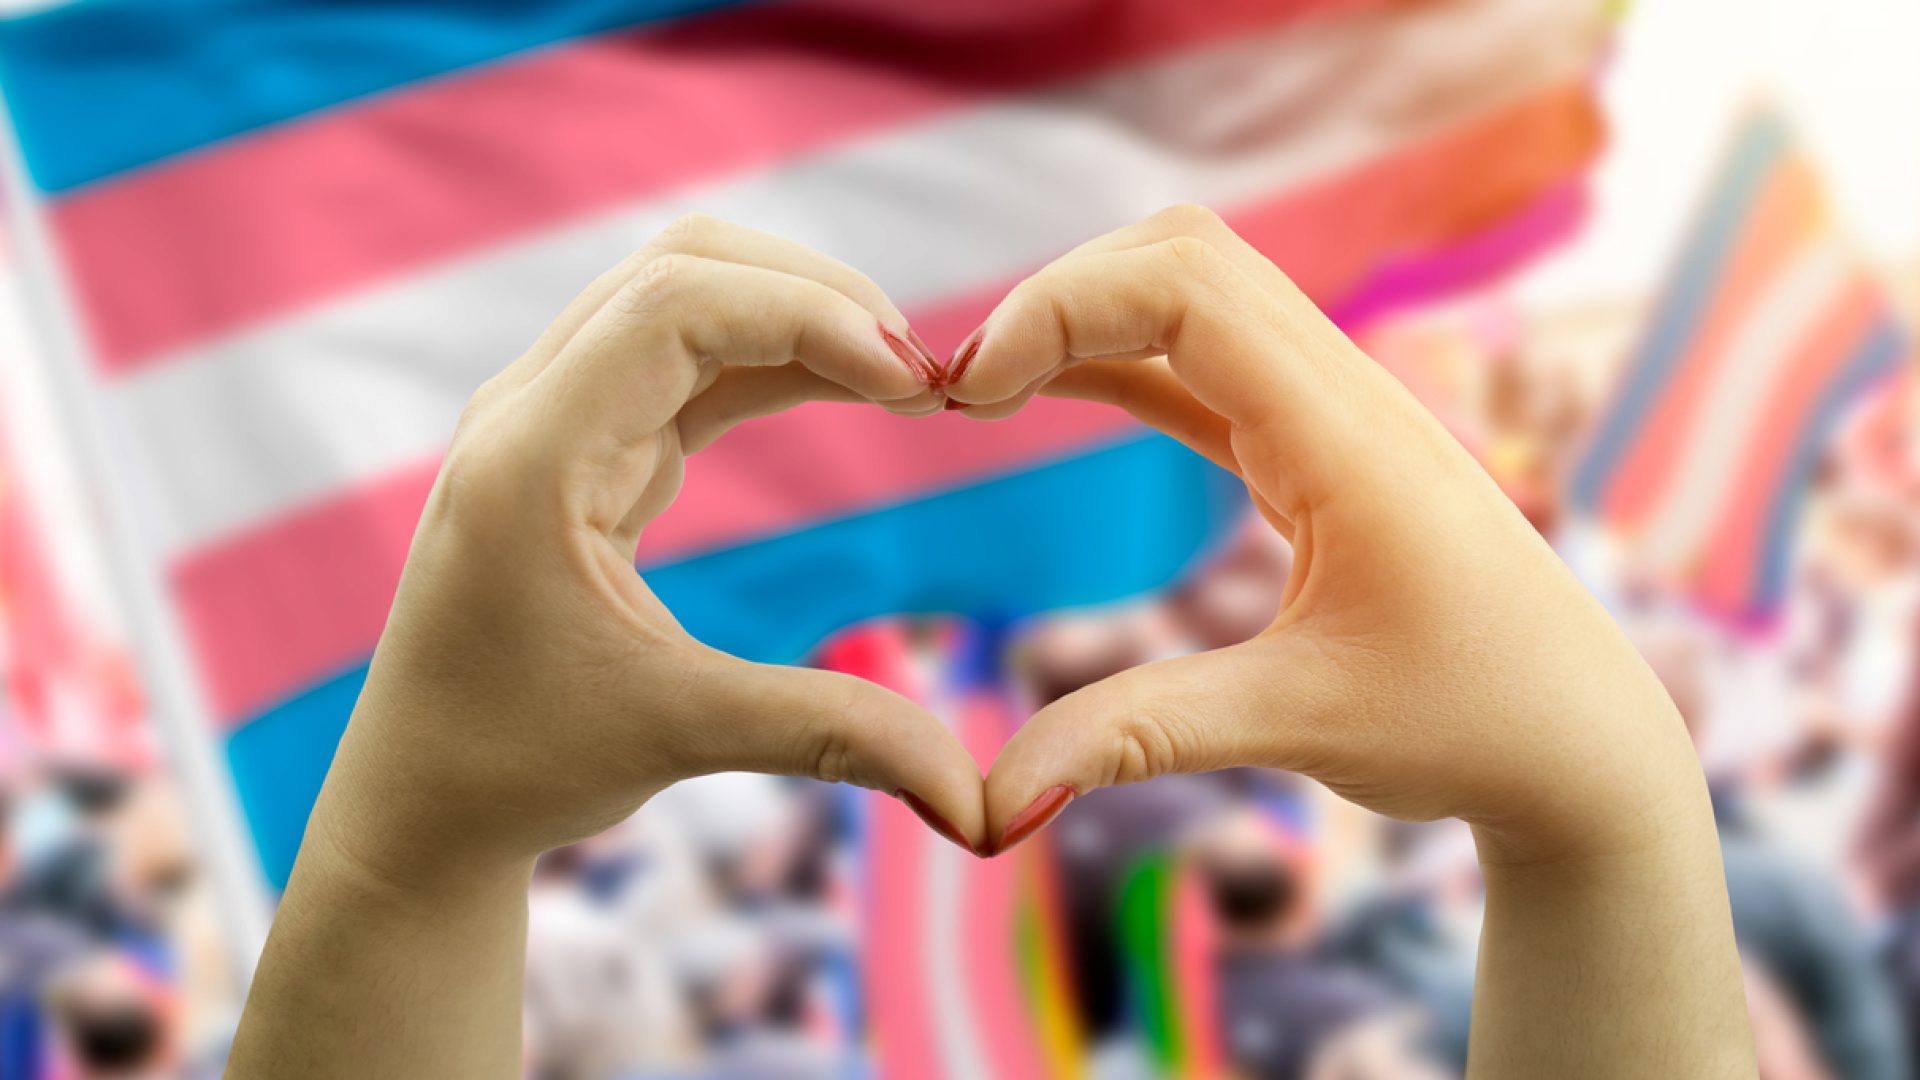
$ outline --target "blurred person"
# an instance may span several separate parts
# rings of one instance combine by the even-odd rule
[[[1052,702],[1107,676],[1152,659],[1189,651],[1189,647],[1164,607],[1152,604],[1135,604],[1105,610],[1097,614],[1067,614],[1036,621],[1016,643],[1011,665],[1030,699],[1037,705]]]
[[[1802,1013],[1762,964],[1750,963],[1741,969],[1747,988],[1747,1013],[1753,1017],[1753,1049],[1761,1067],[1761,1080],[1840,1080],[1821,1058]]]
[[[214,1074],[208,1069],[186,1070],[178,1038],[176,1002],[168,989],[137,965],[110,953],[103,953],[61,979],[52,991],[54,1025],[58,1032],[58,1055],[55,1075],[65,1074],[75,1080],[189,1080]]]
[[[83,762],[56,762],[44,768],[37,783],[30,788],[19,821],[21,849],[19,870],[3,902],[20,909],[38,910],[70,922],[98,940],[114,942],[158,962],[165,952],[152,912],[122,887],[130,883],[119,871],[127,848],[116,834],[133,780],[115,767]]]
[[[1537,357],[1529,357],[1510,340],[1506,349],[1489,357],[1482,410],[1486,425],[1484,456],[1490,474],[1538,531],[1549,538],[1557,534],[1564,502],[1562,491],[1571,458],[1585,429],[1585,410],[1574,373],[1563,366],[1545,364]]]
[[[1846,1080],[1846,1074],[1836,1074],[1824,1063],[1799,1009],[1782,991],[1763,965],[1749,964],[1743,970],[1749,1012],[1753,1021],[1760,1080]]]
[[[827,1007],[818,994],[817,967],[805,956],[784,947],[766,925],[735,914],[702,928],[691,943],[689,974],[695,1012],[706,1048],[704,1068],[708,1075],[756,1080],[821,1080],[845,1075],[857,1049],[819,1023]]]
[[[858,1002],[860,995],[855,913],[841,858],[844,823],[839,820],[840,802],[831,788],[817,783],[742,774],[736,780],[763,782],[778,800],[778,815],[766,818],[754,833],[736,835],[737,849],[727,858],[709,861],[717,898],[732,915],[750,920],[767,948],[780,957],[783,985],[796,994],[804,987],[805,1017],[809,1039],[851,1048],[859,1039]]]
[[[1393,1063],[1381,1075],[1430,1075],[1414,1051],[1412,1038],[1400,1038],[1410,1006],[1382,981],[1329,957],[1321,949],[1322,918],[1312,896],[1307,853],[1299,841],[1284,839],[1255,813],[1244,809],[1226,814],[1196,834],[1189,849],[1217,928],[1217,995],[1221,1046],[1233,1073],[1255,1080],[1300,1080],[1329,1072],[1322,1060],[1385,1055]]]
[[[1920,685],[1910,685],[1891,734],[1879,784],[1874,792],[1853,848],[1864,877],[1889,926],[1883,951],[1890,976],[1897,987],[1912,1057],[1920,1062]],[[1914,635],[1915,657],[1909,661],[1920,665],[1920,634]]]
[[[792,1042],[801,1058],[837,1057],[857,1042],[855,925],[840,878],[838,800],[827,786],[746,773],[702,777],[670,789],[635,816],[634,840],[643,846],[646,871],[634,877],[629,894],[612,898],[622,918],[666,959],[680,981],[694,988],[693,1006],[698,1012],[702,1001],[739,1001],[738,996],[705,997],[714,984],[707,941],[755,941],[771,968],[746,963],[742,972],[777,972],[777,992],[769,991],[768,1002],[795,1006],[801,1019],[774,1006],[748,1014],[733,1012],[695,1022],[708,1039],[718,1039],[737,1054],[750,1045],[756,1054],[780,1056],[770,1048]],[[698,867],[699,883],[660,878],[675,862]]]
[[[522,358],[479,392],[456,431],[420,524],[369,676],[314,811],[236,1037],[231,1076],[508,1076],[518,1065],[527,882],[538,854],[609,828],[679,779],[732,769],[807,775],[914,795],[970,849],[998,854],[1029,838],[1079,793],[1162,774],[1249,764],[1301,771],[1362,806],[1408,820],[1458,817],[1472,824],[1488,895],[1474,1013],[1473,1069],[1478,1076],[1751,1075],[1753,1050],[1706,789],[1673,704],[1622,635],[1459,444],[1326,319],[1281,272],[1205,210],[1183,206],[1089,242],[1016,287],[944,367],[914,346],[903,316],[868,278],[800,247],[709,219],[690,219],[595,283]],[[678,492],[685,458],[737,421],[813,398],[866,400],[905,414],[1009,415],[1038,390],[1119,404],[1237,472],[1297,556],[1277,620],[1248,643],[1133,668],[1043,707],[1005,746],[986,777],[939,719],[870,683],[813,670],[756,665],[707,649],[683,632],[632,568],[638,533]]]
[[[204,875],[199,872],[187,819],[176,785],[161,775],[135,777],[105,831],[110,853],[108,876],[111,889],[131,919],[150,928],[162,954],[156,965],[163,970],[179,1001],[183,1045],[191,1055],[223,1053],[236,1019],[241,990],[235,984],[219,910]]]
[[[1305,1080],[1448,1080],[1457,1074],[1409,1055],[1407,1048],[1421,1040],[1420,1018],[1402,1014],[1398,1019],[1357,1025],[1333,1038],[1317,1055]]]
[[[1913,1074],[1894,991],[1876,962],[1870,934],[1843,891],[1831,877],[1770,838],[1748,814],[1744,794],[1736,781],[1719,777],[1711,786],[1736,940],[1747,968],[1751,1000],[1754,979],[1760,979],[1808,1032],[1814,1058],[1825,1069],[1848,1080],[1903,1080]],[[1667,689],[1696,742],[1708,737],[1707,639],[1685,623],[1671,623],[1642,635],[1642,652]]]
[[[1484,886],[1475,857],[1470,832],[1454,821],[1418,825],[1398,823],[1385,834],[1385,881],[1335,917],[1327,933],[1327,953],[1371,974],[1420,1007],[1426,1018],[1420,1041],[1439,1062],[1463,1071],[1467,1064],[1476,953],[1484,914]]]
[[[1802,609],[1791,624],[1790,658],[1800,685],[1802,726],[1798,740],[1769,765],[1776,782],[1823,790],[1849,828],[1864,812],[1863,795],[1875,786],[1883,755],[1897,725],[1900,707],[1913,687],[1914,622],[1920,615],[1920,516],[1892,492],[1851,479],[1831,462],[1823,475],[1817,540],[1798,583]]]
[[[1202,651],[1246,642],[1266,628],[1281,605],[1292,569],[1292,550],[1281,536],[1257,520],[1249,520],[1224,550],[1171,590],[1163,602],[1170,624],[1190,643],[1184,651]]]
[[[781,936],[784,945],[809,953],[845,949],[852,936],[846,913],[832,910],[834,843],[832,802],[824,788],[757,774],[733,773],[698,778],[662,794],[653,821],[680,831],[703,871],[713,906],[753,917]]]
[[[48,1060],[48,1022],[42,998],[43,990],[60,974],[91,954],[91,942],[82,930],[46,911],[12,902],[19,865],[14,796],[10,788],[0,785],[0,1076],[34,1078],[41,1076]]]
[[[525,980],[524,1019],[531,1080],[595,1080],[643,1070],[665,1071],[698,1061],[698,1043],[675,976],[663,957],[663,944],[633,935],[610,908],[585,885],[578,846],[549,851],[536,866],[528,901],[528,953]]]

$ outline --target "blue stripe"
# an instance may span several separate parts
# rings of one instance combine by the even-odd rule
[[[1784,596],[1801,508],[1815,472],[1831,445],[1832,436],[1850,409],[1874,383],[1901,370],[1908,342],[1900,328],[1887,321],[1862,341],[1837,377],[1829,384],[1798,437],[1770,509],[1763,533],[1759,577],[1753,584],[1746,615],[1758,617],[1771,612]]]
[[[1247,504],[1241,482],[1162,436],[1150,435],[1012,476],[647,571],[647,582],[698,639],[746,658],[778,662],[797,660],[831,632],[867,618],[890,613],[952,613],[999,623],[1047,610],[1106,602],[1149,591],[1174,579],[1243,516]],[[226,751],[263,865],[275,885],[285,884],[311,806],[366,674],[363,666],[261,715],[232,734]]]
[[[1569,500],[1576,509],[1596,513],[1614,472],[1685,353],[1727,268],[1726,263],[1767,177],[1787,150],[1788,135],[1782,123],[1771,114],[1758,114],[1744,126],[1726,172],[1715,186],[1705,217],[1691,239],[1663,296],[1663,301],[1613,403],[1571,479]]]
[[[336,0],[84,0],[0,23],[0,77],[31,175],[44,191],[61,191],[224,138],[390,88],[571,38],[738,2],[734,0],[403,0],[352,3]]]

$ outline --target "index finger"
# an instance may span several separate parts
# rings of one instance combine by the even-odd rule
[[[858,303],[817,281],[764,268],[673,254],[653,261],[594,314],[529,386],[555,418],[547,425],[556,444],[614,449],[636,443],[664,427],[696,393],[712,384],[722,366],[772,367],[796,363],[868,400],[884,402],[909,400],[927,392],[926,377],[910,345]]]
[[[893,333],[910,343],[930,382],[940,375],[939,362],[910,326],[904,314],[872,279],[837,259],[789,239],[704,214],[690,212],[675,219],[644,246],[591,281],[551,323],[536,342],[502,377],[505,384],[518,385],[530,380],[551,363],[600,309],[638,278],[652,262],[675,254],[762,268],[816,281],[847,297],[868,310]]]
[[[1353,347],[1308,303],[1304,311],[1265,290],[1210,244],[1184,234],[1136,248],[1078,254],[1063,258],[1017,286],[989,316],[948,390],[950,398],[971,403],[994,403],[1022,393],[1038,376],[1047,378],[1089,359],[1145,359],[1165,355],[1175,375],[1203,406],[1239,427],[1264,427],[1281,421],[1310,420],[1315,404],[1340,377]]]

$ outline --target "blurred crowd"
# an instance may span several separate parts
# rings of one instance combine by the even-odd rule
[[[100,1080],[217,1076],[234,1017],[235,994],[222,935],[198,875],[187,828],[174,793],[164,778],[95,763],[43,762],[16,766],[0,778],[0,1077],[28,1080]]]
[[[1825,463],[1806,517],[1792,593],[1780,623],[1760,633],[1699,618],[1584,523],[1566,518],[1558,485],[1605,388],[1587,360],[1501,310],[1481,307],[1381,328],[1364,342],[1451,426],[1629,630],[1681,709],[1709,774],[1762,1065],[1767,1080],[1902,1080],[1912,1075],[1920,1026],[1920,684],[1920,487],[1904,480],[1899,453]],[[1207,927],[1205,1037],[1231,1076],[1312,1080],[1459,1077],[1464,1069],[1482,894],[1470,831],[1455,821],[1413,825],[1377,818],[1285,773],[1237,770],[1098,791],[1073,802],[1036,848],[1055,871],[1067,990],[1085,1076],[1147,1077],[1161,1070],[1123,898],[1143,865],[1170,866],[1194,891]],[[871,995],[902,992],[862,980],[864,886],[877,872],[862,834],[874,793],[785,778],[728,774],[674,786],[617,829],[541,859],[531,888],[526,1003],[526,1075],[543,1080],[872,1076]],[[0,780],[0,1076],[76,1079],[215,1075],[238,1000],[175,797],[162,773],[26,756]],[[1266,626],[1277,608],[1292,560],[1284,542],[1254,521],[1174,591],[1111,609],[1051,617],[1012,629],[1002,661],[1015,713],[1147,660],[1238,642]],[[905,623],[900,635],[941,664],[939,623]],[[1876,406],[1878,421],[1906,430],[1903,396]]]

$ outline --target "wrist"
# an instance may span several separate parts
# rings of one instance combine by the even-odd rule
[[[404,748],[391,745],[360,710],[341,743],[307,827],[301,854],[302,864],[311,859],[331,874],[342,874],[394,892],[428,894],[524,880],[541,849],[515,840],[483,814],[462,811],[463,802]]]
[[[1717,833],[1705,779],[1683,721],[1663,694],[1632,709],[1615,708],[1606,717],[1571,709],[1560,715],[1566,750],[1528,769],[1530,782],[1510,797],[1499,801],[1499,811],[1471,819],[1483,867],[1510,869],[1621,865],[1675,850],[1696,850],[1703,838],[1712,841]]]

